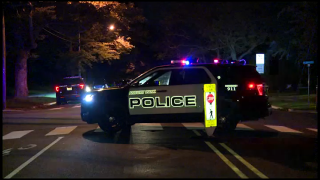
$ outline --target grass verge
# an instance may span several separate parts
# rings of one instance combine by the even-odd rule
[[[28,109],[43,108],[47,108],[50,106],[46,106],[43,104],[52,103],[50,102],[55,102],[55,100],[54,98],[40,97],[30,97],[26,98],[11,98],[7,99],[7,105],[6,103],[7,109]]]
[[[308,103],[308,95],[297,95],[291,96],[293,95],[277,96],[273,96],[269,97],[269,102],[270,100],[271,105],[283,108],[284,109],[304,110],[316,110],[316,96],[315,94],[311,94],[310,97],[310,106]]]

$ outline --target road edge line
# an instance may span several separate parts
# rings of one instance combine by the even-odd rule
[[[62,139],[64,137],[58,137],[57,139],[43,149],[35,155],[33,156],[28,160],[22,164],[17,168],[10,173],[10,174],[3,178],[5,179],[9,179],[11,178],[19,172],[25,167],[33,161],[47,150],[52,146]]]
[[[248,179],[248,177],[239,169],[230,161],[211,143],[207,141],[204,141],[207,145],[212,150],[219,156],[221,160],[231,168],[240,178],[244,179]],[[198,136],[201,136],[201,134],[195,130],[191,130]]]
[[[244,159],[230,148],[225,144],[223,143],[218,143],[228,151],[236,158],[242,163],[249,169],[261,178],[264,179],[268,179],[268,177],[261,172],[252,165],[247,161]]]

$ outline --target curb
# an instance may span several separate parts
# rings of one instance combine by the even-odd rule
[[[317,111],[313,110],[301,110],[287,109],[276,106],[271,106],[272,109],[276,109],[290,112],[294,112],[307,113],[317,113]]]
[[[25,110],[21,110],[9,109],[4,109],[6,110],[2,110],[2,112],[20,112]]]
[[[47,105],[52,105],[56,104],[56,102],[53,102],[45,104],[42,105],[49,106]]]
[[[40,110],[35,108],[37,108],[37,106],[33,106],[32,109],[6,109],[1,111],[4,112],[20,112],[34,110]],[[57,102],[52,102],[50,103],[43,104],[41,105],[48,106],[55,105],[56,103]]]

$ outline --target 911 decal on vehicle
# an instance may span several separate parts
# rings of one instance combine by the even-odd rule
[[[217,125],[217,115],[216,102],[217,98],[216,93],[216,84],[204,84],[204,104],[205,122],[205,127],[216,127]]]

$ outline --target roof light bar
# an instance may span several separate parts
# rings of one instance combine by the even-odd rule
[[[185,60],[171,60],[171,64],[179,64],[188,65],[191,63],[189,61]]]
[[[81,78],[81,76],[73,76],[69,77],[62,78],[64,79],[68,79],[77,78]]]

